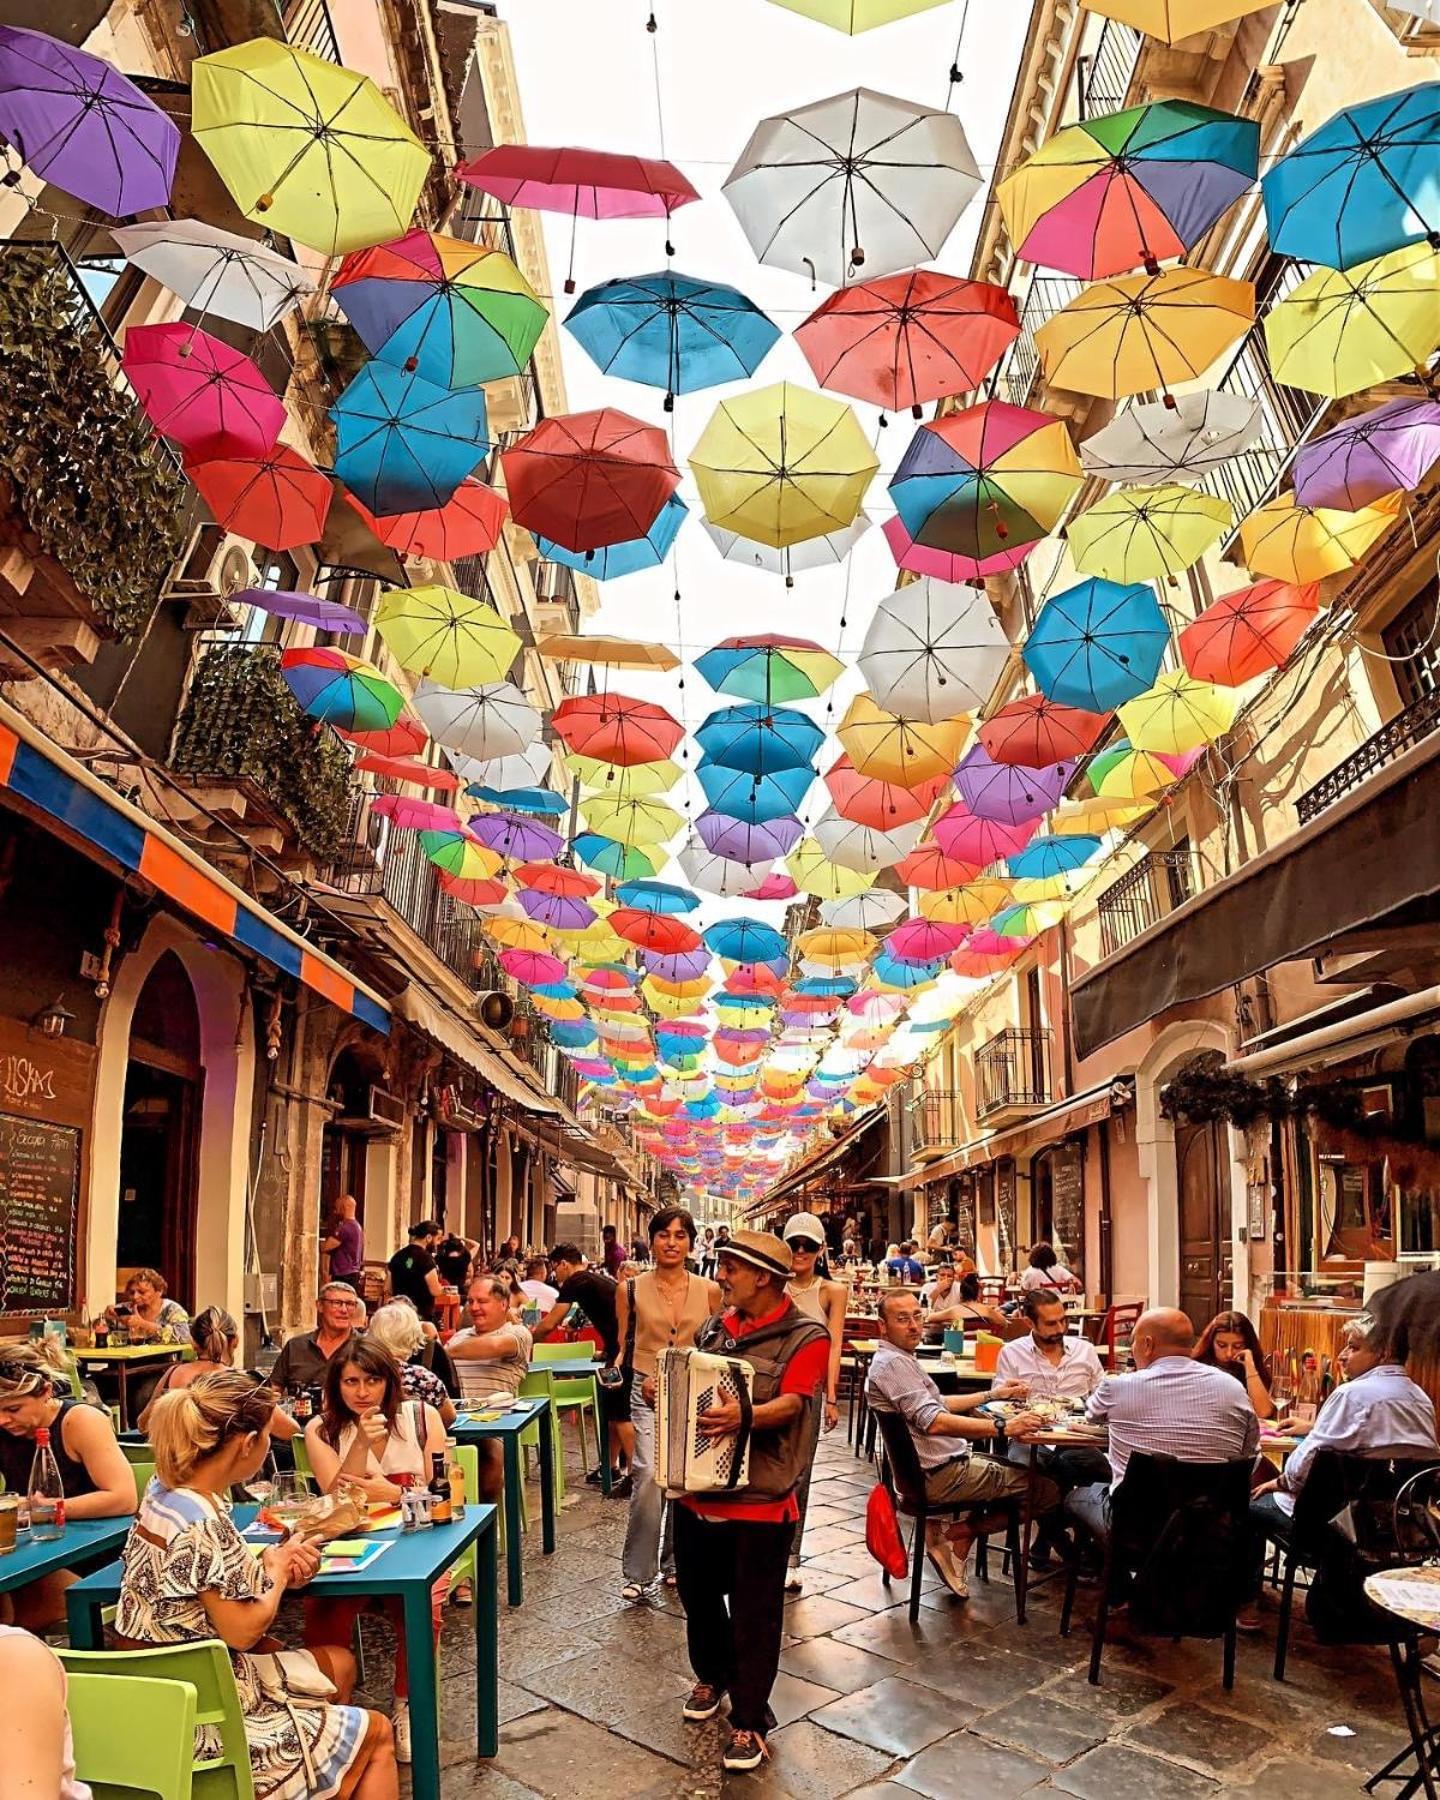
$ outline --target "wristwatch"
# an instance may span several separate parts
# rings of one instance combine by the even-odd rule
[[[1002,1416],[996,1415],[994,1418],[996,1440],[1001,1441],[1005,1441],[1007,1435],[1006,1428],[1006,1422]]]

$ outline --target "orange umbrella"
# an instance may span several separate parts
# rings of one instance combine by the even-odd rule
[[[942,774],[908,788],[858,773],[848,755],[837,760],[824,777],[837,812],[846,820],[886,832],[923,819],[936,799],[948,786],[949,775]]]
[[[962,886],[979,873],[980,865],[947,856],[937,843],[923,843],[894,867],[896,877],[910,887],[924,890],[941,891]]]
[[[1216,600],[1179,634],[1179,650],[1186,669],[1194,679],[1224,686],[1238,686],[1286,663],[1318,612],[1319,584],[1297,585],[1278,580],[1265,580]]]

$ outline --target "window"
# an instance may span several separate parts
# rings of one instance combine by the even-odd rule
[[[1385,653],[1389,657],[1402,704],[1406,709],[1434,694],[1440,686],[1440,581],[1432,580],[1381,632]]]
[[[1169,903],[1167,910],[1173,910],[1193,895],[1195,891],[1190,840],[1188,836],[1179,839],[1165,855],[1165,874]]]

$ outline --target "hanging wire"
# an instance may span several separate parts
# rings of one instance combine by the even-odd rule
[[[969,11],[970,0],[963,0],[960,22],[954,54],[948,73],[948,82],[945,103],[945,111],[950,110],[955,89],[963,82],[964,76],[960,65]]]

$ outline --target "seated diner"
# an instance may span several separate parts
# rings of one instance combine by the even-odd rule
[[[154,1269],[145,1268],[135,1271],[126,1284],[123,1301],[106,1309],[105,1316],[112,1327],[118,1326],[126,1332],[131,1344],[184,1345],[188,1340],[188,1315],[179,1303],[166,1297],[166,1284],[162,1275]]]
[[[1254,1326],[1244,1313],[1232,1310],[1218,1313],[1203,1330],[1193,1353],[1194,1360],[1219,1368],[1230,1374],[1244,1386],[1258,1417],[1265,1419],[1273,1417],[1276,1410],[1271,1390],[1272,1376],[1269,1362],[1263,1352]]]
[[[171,1364],[161,1377],[150,1401],[140,1415],[137,1423],[140,1430],[146,1433],[157,1402],[164,1393],[185,1387],[203,1375],[235,1367],[239,1349],[239,1328],[231,1315],[222,1308],[208,1307],[189,1322],[189,1334],[196,1354],[193,1360]],[[299,1433],[299,1425],[277,1404],[271,1422],[271,1437],[287,1442]]]

